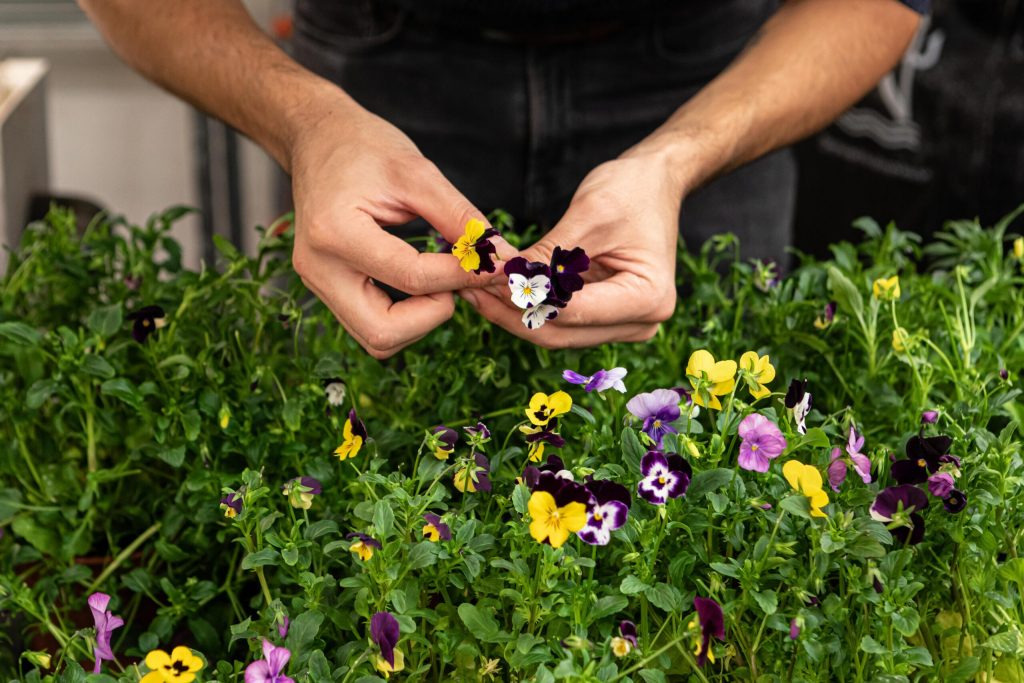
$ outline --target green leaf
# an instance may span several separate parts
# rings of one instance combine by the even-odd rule
[[[734,470],[723,468],[718,468],[710,470],[696,473],[693,478],[689,487],[686,492],[687,499],[698,500],[706,493],[717,490],[728,484],[736,475]]]
[[[966,683],[974,678],[975,674],[980,670],[980,658],[975,656],[968,656],[959,661],[959,663],[943,677],[944,683]]]
[[[220,235],[214,234],[212,240],[217,251],[229,261],[237,261],[240,257],[240,253],[234,245]]]
[[[914,635],[918,630],[920,619],[918,612],[912,607],[905,606],[891,615],[894,628],[902,634],[908,637]]]
[[[778,607],[778,600],[777,595],[774,590],[756,591],[750,591],[754,599],[760,608],[765,614],[770,616],[776,612]]]
[[[113,378],[116,374],[114,369],[108,361],[101,356],[90,354],[84,357],[81,367],[83,372],[93,376],[105,379]]]
[[[201,418],[199,412],[195,408],[182,413],[181,417],[181,421],[186,440],[192,442],[198,438],[201,428]]]
[[[413,546],[409,553],[408,560],[408,568],[411,570],[419,569],[437,564],[437,554],[435,550],[434,544],[428,541],[423,541]]]
[[[870,636],[865,635],[862,639],[860,645],[860,649],[866,653],[879,655],[888,653],[888,650],[880,643]]]
[[[26,514],[16,517],[10,527],[16,535],[20,536],[37,550],[45,555],[58,556],[61,545],[61,540],[55,529],[50,526],[38,523],[34,517]]]
[[[158,455],[159,458],[173,467],[180,468],[184,462],[186,449],[184,445],[179,446],[161,451]]]
[[[643,669],[638,672],[639,677],[646,683],[666,683],[666,676],[662,671],[654,669]]]
[[[336,521],[328,519],[323,519],[311,523],[305,530],[303,535],[308,540],[314,540],[328,534],[335,534],[339,533],[339,527]]]
[[[627,469],[636,473],[640,472],[640,463],[645,451],[634,429],[627,427],[621,432],[621,442],[623,462]]]
[[[291,650],[294,657],[309,656],[307,652],[317,635],[324,619],[323,613],[315,610],[301,613],[291,621],[285,645]]]
[[[142,397],[135,389],[130,381],[124,378],[116,378],[105,381],[101,385],[101,394],[114,397],[135,408],[141,404]]]
[[[59,391],[61,385],[55,380],[47,378],[38,380],[29,387],[26,397],[26,407],[32,410],[38,409],[51,396]]]
[[[999,567],[999,573],[1004,579],[1018,583],[1024,589],[1024,558],[1014,558],[1009,560]]]
[[[597,600],[591,609],[590,620],[595,622],[605,618],[623,610],[629,605],[629,599],[621,595],[605,596]]]
[[[56,677],[57,683],[86,683],[86,674],[82,667],[75,661],[71,660],[66,660],[66,665],[64,671]]]
[[[668,613],[672,613],[681,611],[683,607],[682,595],[678,589],[666,583],[658,583],[658,584],[645,590],[644,594],[651,604]]]
[[[518,484],[513,491],[512,498],[513,505],[516,511],[521,515],[526,515],[528,511],[528,503],[532,494],[524,484]]]
[[[461,603],[458,608],[459,617],[470,633],[481,642],[490,643],[502,642],[511,639],[508,635],[503,633],[493,615],[493,610],[484,610],[471,603]]]
[[[20,322],[9,321],[0,323],[0,337],[19,346],[33,347],[38,345],[42,337],[40,333],[28,325]]]
[[[624,594],[629,595],[638,594],[647,590],[650,586],[642,581],[634,575],[630,574],[625,577],[620,584],[619,591]]]
[[[596,425],[596,420],[594,416],[590,411],[575,403],[573,403],[570,410],[571,413],[579,416],[590,425]]]
[[[385,540],[391,533],[394,526],[394,513],[392,508],[393,502],[386,500],[380,500],[375,503],[373,518],[373,523],[378,533],[378,540]]]
[[[241,563],[241,568],[246,570],[273,564],[277,561],[279,555],[278,551],[273,548],[265,548],[255,552],[247,554]]]
[[[857,288],[837,267],[831,265],[827,267],[829,289],[841,312],[851,313],[858,318],[863,317],[864,305],[861,294]]]
[[[982,646],[1004,654],[1011,654],[1016,653],[1020,644],[1017,634],[1011,631],[1005,631],[989,637]]]
[[[122,307],[120,303],[116,303],[94,309],[89,315],[87,323],[89,328],[95,333],[104,339],[108,338],[117,332],[121,327],[123,322]]]
[[[297,400],[289,400],[284,403],[282,410],[282,418],[287,428],[295,433],[300,430],[302,422],[302,403]]]
[[[809,499],[805,496],[801,494],[795,494],[782,499],[779,503],[780,508],[792,514],[805,518],[810,519],[810,508]]]

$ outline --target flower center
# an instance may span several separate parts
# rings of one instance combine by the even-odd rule
[[[665,484],[667,480],[665,476],[663,475],[658,478],[659,485],[660,484],[664,485]]]
[[[662,423],[660,419],[656,419],[653,423],[653,427],[657,429],[662,427]]]
[[[188,666],[184,662],[180,660],[175,660],[169,668],[172,669],[174,677],[179,677],[184,674],[188,672]]]
[[[925,460],[923,459],[918,459],[917,463],[919,467],[924,468],[927,464]]]
[[[752,444],[751,447],[751,451],[756,451],[759,449],[759,445],[755,444]]]
[[[556,268],[557,272],[562,273],[565,271],[565,266],[563,265],[558,265]]]
[[[593,514],[593,519],[596,521],[602,521],[603,517],[599,511],[598,511]]]
[[[525,286],[522,291],[524,295],[528,296],[532,295],[532,288],[529,286]]]

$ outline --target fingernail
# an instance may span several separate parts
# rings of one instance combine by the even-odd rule
[[[460,296],[474,306],[474,307],[478,305],[478,298],[476,293],[471,291],[460,291]]]

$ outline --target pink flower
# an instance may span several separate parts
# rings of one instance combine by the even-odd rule
[[[738,462],[739,466],[745,469],[758,472],[768,472],[771,460],[779,456],[787,448],[787,442],[781,432],[775,424],[760,414],[752,413],[744,418],[739,425],[738,432],[742,440]]]
[[[264,658],[250,663],[246,668],[244,676],[245,683],[294,683],[293,679],[283,674],[291,655],[287,648],[275,646],[264,638],[262,645]]]
[[[94,620],[96,633],[95,637],[94,656],[95,663],[93,673],[101,673],[102,661],[107,660],[114,660],[110,642],[112,633],[116,629],[124,625],[123,619],[114,615],[107,608],[111,598],[106,594],[97,592],[90,595],[87,601]]]

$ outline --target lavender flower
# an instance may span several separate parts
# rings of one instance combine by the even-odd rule
[[[626,409],[635,417],[643,421],[642,429],[649,436],[656,446],[660,448],[665,433],[677,433],[677,430],[670,424],[681,417],[679,405],[680,398],[678,393],[669,389],[658,389],[653,392],[637,394],[626,405]]]
[[[87,602],[93,617],[96,634],[94,650],[94,666],[93,673],[97,674],[101,673],[103,660],[114,661],[114,656],[111,649],[110,641],[113,630],[123,626],[124,622],[122,618],[115,616],[107,608],[111,598],[107,594],[96,592],[89,596]]]
[[[583,385],[587,392],[597,391],[601,393],[609,389],[613,389],[625,394],[626,388],[621,379],[628,373],[625,368],[618,367],[608,370],[602,369],[591,376],[586,376],[571,370],[564,370],[562,375],[564,380],[572,384]]]
[[[937,421],[939,415],[938,411],[934,410],[927,410],[922,412],[921,417],[921,424],[935,424]]]
[[[283,674],[291,655],[290,651],[286,648],[273,645],[269,640],[263,639],[262,643],[263,659],[252,662],[246,668],[244,676],[245,683],[294,683],[293,679]]]
[[[744,469],[763,473],[768,471],[772,459],[776,458],[787,448],[787,441],[774,423],[758,413],[750,413],[739,423],[738,433],[742,440],[738,460],[738,465]]]

